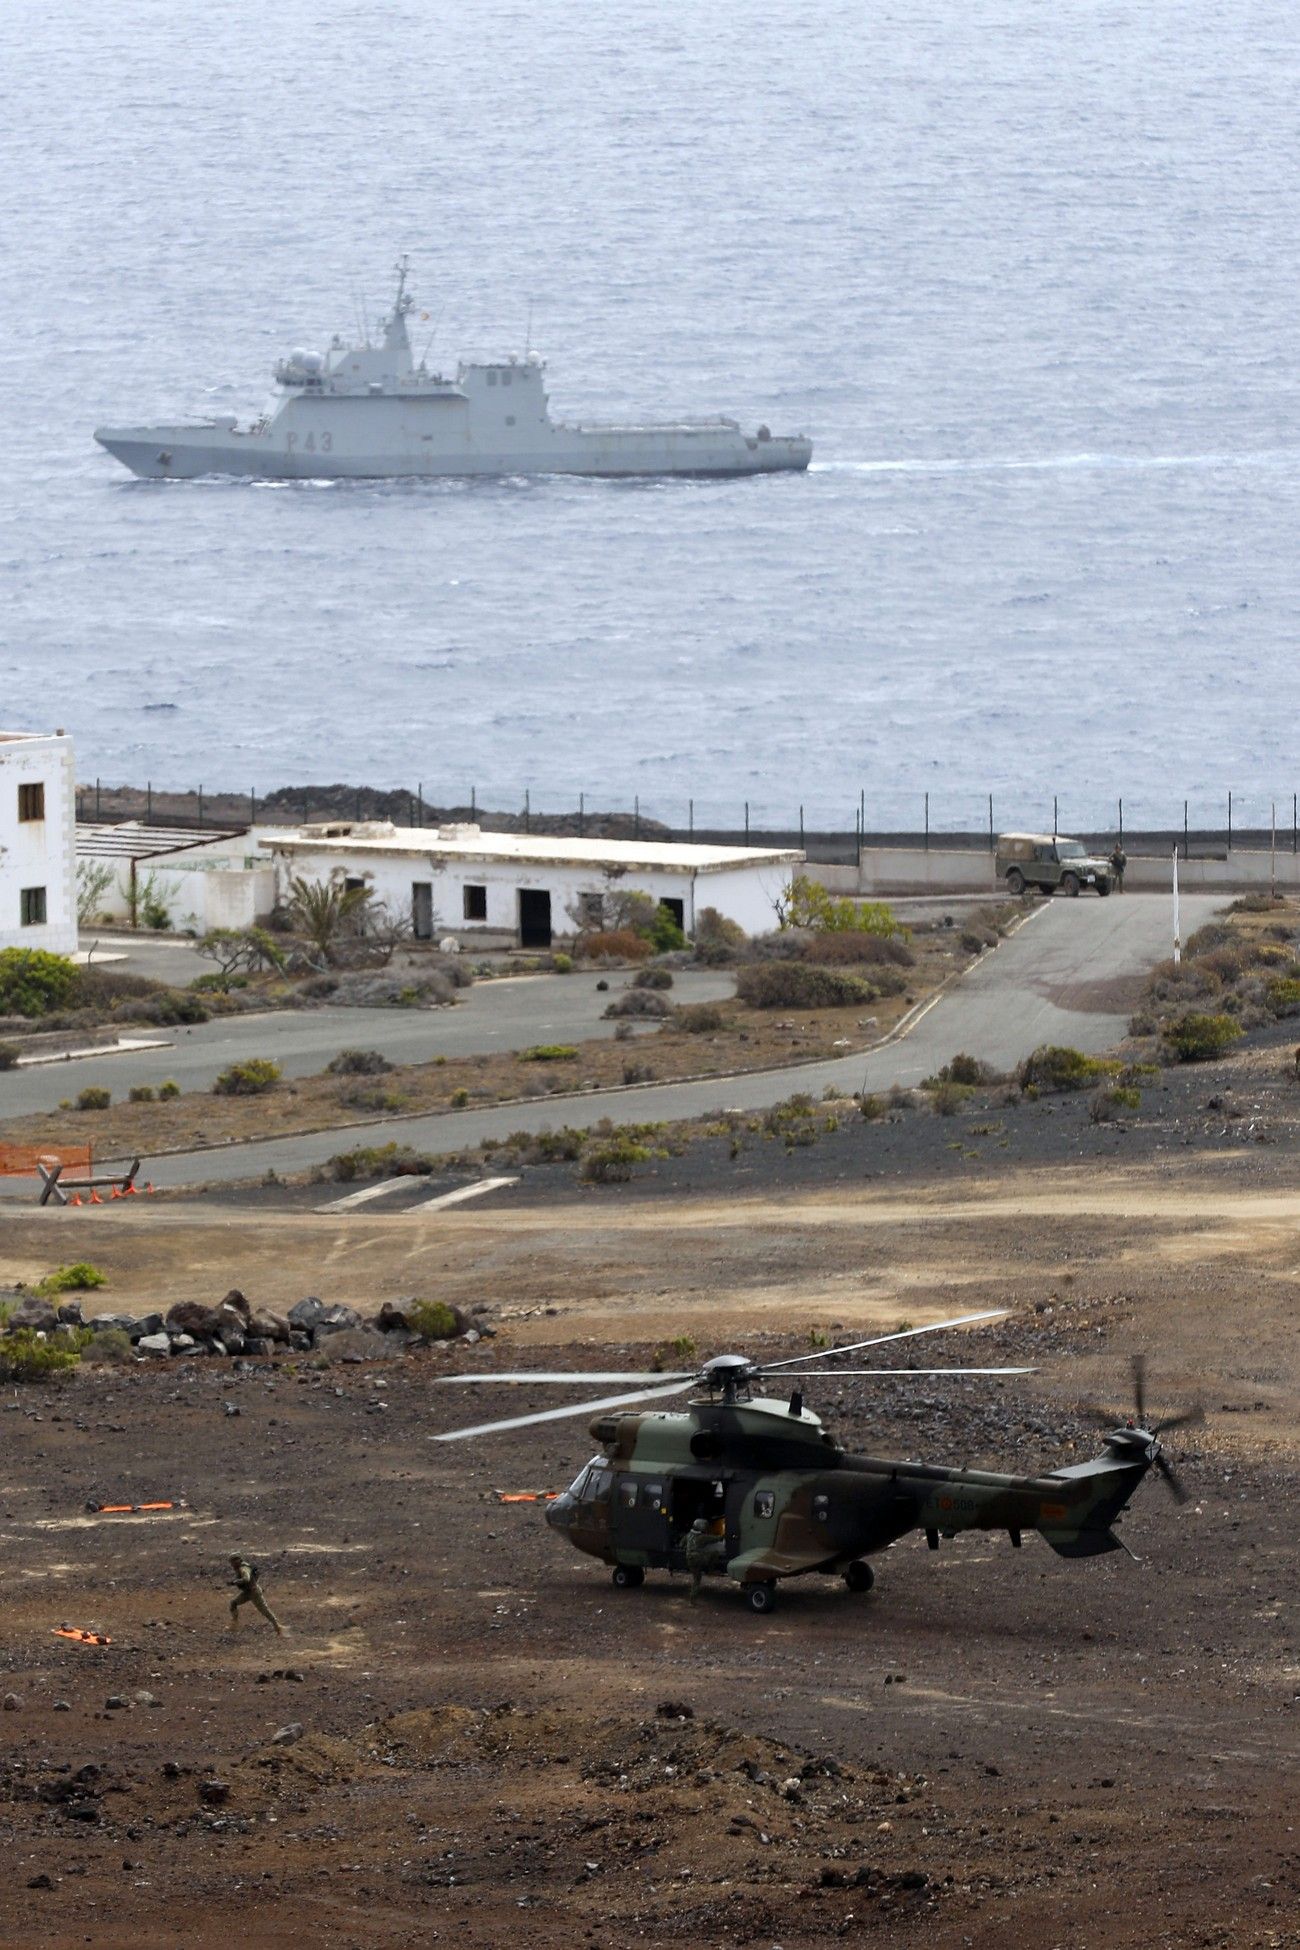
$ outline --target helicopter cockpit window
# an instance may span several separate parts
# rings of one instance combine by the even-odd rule
[[[642,1506],[654,1510],[658,1510],[661,1504],[663,1493],[663,1485],[659,1481],[643,1485],[641,1493]]]
[[[754,1499],[754,1517],[762,1519],[769,1519],[773,1516],[775,1499],[773,1492],[756,1492]]]
[[[636,1507],[638,1491],[638,1485],[635,1477],[624,1477],[619,1486],[619,1500],[623,1508],[631,1509]]]
[[[829,1516],[829,1497],[823,1493],[813,1497],[812,1507],[814,1519],[823,1522],[827,1521]]]

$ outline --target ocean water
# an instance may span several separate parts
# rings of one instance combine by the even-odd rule
[[[194,4],[194,0],[9,0],[0,15],[0,722],[73,730],[83,778],[242,789],[341,779],[421,788],[431,801],[630,804],[676,821],[790,820],[851,822],[861,794],[869,825],[955,822],[1040,823],[1058,794],[1062,828],[1106,821],[1122,795],[1127,823],[1221,822],[1229,789],[1241,822],[1292,802],[1300,697],[1300,28],[1281,1],[915,0],[902,4],[590,0],[583,7],[433,0]],[[263,407],[273,359],[382,311],[400,251],[410,252],[434,362],[532,344],[547,356],[553,408],[598,417],[723,411],[816,439],[809,475],[724,483],[138,484],[91,443],[94,424]]]

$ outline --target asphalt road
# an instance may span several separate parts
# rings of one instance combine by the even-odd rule
[[[1008,1070],[1042,1042],[1061,1042],[1096,1053],[1122,1038],[1145,971],[1171,950],[1171,902],[1164,896],[1128,895],[1106,901],[1057,899],[1035,911],[1022,927],[958,983],[919,1014],[907,1036],[866,1055],[732,1078],[658,1085],[410,1118],[394,1118],[364,1127],[365,1143],[396,1141],[436,1153],[521,1129],[536,1130],[569,1122],[589,1124],[600,1118],[657,1120],[703,1115],[725,1107],[762,1109],[802,1089],[817,1095],[831,1082],[846,1091],[916,1084],[961,1050]],[[157,1159],[149,1167],[154,1183],[167,1187],[259,1177],[269,1169],[285,1174],[306,1170],[348,1145],[348,1135],[337,1130]],[[1221,897],[1185,897],[1181,911],[1184,938],[1223,906]],[[542,1040],[543,1020],[532,1014],[530,1040]],[[537,978],[569,985],[574,977]]]
[[[131,1037],[166,1039],[170,1047],[64,1061],[6,1072],[0,1082],[0,1115],[7,1117],[51,1110],[89,1085],[104,1086],[121,1098],[130,1086],[174,1079],[185,1091],[206,1090],[231,1062],[257,1056],[272,1057],[289,1077],[319,1073],[341,1048],[377,1050],[395,1063],[424,1063],[435,1057],[523,1049],[540,1042],[572,1042],[613,1035],[617,1022],[602,1019],[606,1004],[631,981],[630,971],[608,973],[609,993],[596,990],[597,974],[524,976],[483,981],[459,992],[455,1006],[431,1010],[326,1007],[222,1018],[193,1027],[155,1030],[143,1025],[125,1025],[120,1033]],[[723,999],[733,994],[734,980],[726,971],[686,970],[675,975],[671,1000],[691,1003]],[[113,1040],[115,1032],[86,1032],[89,1044]]]

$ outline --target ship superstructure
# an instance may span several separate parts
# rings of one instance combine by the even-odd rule
[[[233,415],[190,424],[95,429],[95,440],[140,477],[186,479],[215,474],[277,479],[415,478],[568,474],[604,477],[753,474],[808,468],[813,444],[803,435],[774,437],[764,425],[748,435],[728,417],[632,425],[568,424],[550,418],[543,362],[534,352],[497,361],[461,361],[453,379],[430,371],[412,352],[408,323],[413,307],[405,258],[397,265],[397,290],[378,342],[346,343],[336,336],[324,354],[295,349],[273,372],[282,396],[274,411],[243,428]]]

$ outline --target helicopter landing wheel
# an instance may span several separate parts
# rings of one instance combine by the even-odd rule
[[[871,1590],[875,1581],[874,1572],[870,1564],[863,1560],[856,1560],[849,1563],[843,1573],[844,1581],[849,1591],[855,1593],[865,1593]]]
[[[746,1601],[750,1610],[756,1614],[767,1614],[773,1610],[776,1602],[776,1582],[756,1582],[747,1588]]]
[[[645,1570],[642,1566],[620,1564],[613,1569],[611,1581],[615,1588],[621,1590],[636,1589],[643,1585],[645,1580]]]

